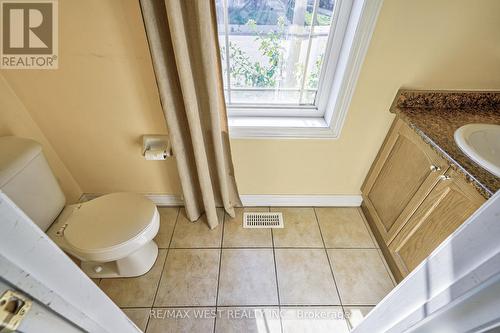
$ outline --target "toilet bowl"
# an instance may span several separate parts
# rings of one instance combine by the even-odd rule
[[[65,198],[42,152],[41,146],[33,140],[14,137],[0,137],[0,189],[20,208],[64,251],[80,260],[82,270],[91,278],[130,277],[142,275],[150,270],[158,256],[158,247],[153,240],[159,229],[159,214],[155,205],[148,199],[141,195],[132,193],[114,193],[101,196],[86,202],[65,206]]]
[[[143,196],[131,193],[113,193],[82,203],[65,207],[57,219],[46,232],[52,240],[66,252],[76,257],[82,261],[81,267],[88,276],[97,278],[114,277],[127,277],[141,275],[147,272],[153,265],[158,253],[158,248],[153,240],[159,229],[159,213],[154,204]]]

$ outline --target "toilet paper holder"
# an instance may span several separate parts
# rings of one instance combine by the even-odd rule
[[[148,160],[164,160],[168,157],[172,156],[172,151],[170,141],[167,135],[143,135],[143,144],[142,155]]]

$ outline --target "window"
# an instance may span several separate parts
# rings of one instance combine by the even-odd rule
[[[342,53],[346,53],[345,43],[349,30],[356,3],[361,4],[361,10],[365,1],[379,4],[380,0],[216,0],[217,19],[224,85],[224,91],[231,127],[249,127],[255,129],[261,127],[271,127],[276,129],[267,136],[290,136],[278,128],[286,127],[301,128],[331,128],[333,116],[332,107],[332,92],[335,88],[336,79],[339,75],[338,65],[342,60]]]

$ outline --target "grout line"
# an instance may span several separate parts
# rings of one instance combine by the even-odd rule
[[[147,320],[146,325],[144,331],[145,332],[147,332],[149,323],[150,323],[151,316],[153,308],[152,306],[149,311]]]
[[[336,289],[340,304],[340,306],[343,306],[342,301],[341,294],[340,296],[339,288],[336,281],[335,276],[330,258],[329,257],[328,251],[326,247],[324,239],[319,221],[316,210],[317,209],[313,207],[314,215],[315,213],[316,220],[320,233],[321,237],[324,247],[324,249],[327,259],[330,269],[334,283]]]
[[[373,248],[349,248],[352,249],[376,249],[378,253],[389,276],[394,288],[397,284],[396,280],[391,270],[390,269],[384,256],[377,241],[365,216],[361,207],[357,208],[358,213],[361,217],[364,224],[368,232],[373,244],[377,247]],[[334,249],[350,249],[348,248],[331,248]]]
[[[386,259],[383,254],[379,244],[378,243],[364,214],[362,209],[359,206],[358,211],[361,216],[366,228],[368,229],[370,237],[371,237],[373,242],[376,247],[377,245],[377,251],[392,282],[393,286],[393,289],[398,284],[388,264]]]
[[[372,242],[376,248],[380,248],[379,244],[378,243],[364,214],[360,206],[357,209],[358,213],[361,217],[366,228],[372,241]]]
[[[169,249],[168,249],[166,249],[167,252],[165,258],[157,285],[157,286],[153,300],[151,307],[151,309],[153,308],[155,303],[160,286],[161,281],[168,257],[169,253]],[[173,238],[176,226],[179,218],[180,212],[180,208],[177,209],[177,214],[172,233],[169,243],[169,247],[170,248],[171,243]],[[147,331],[150,320],[150,316],[149,314],[145,329],[145,333]]]
[[[337,304],[282,304],[281,307],[288,308],[313,307],[338,307],[341,305]],[[251,305],[220,305],[217,307],[222,308],[263,308],[278,307],[281,306],[277,304],[271,305],[267,304],[263,305],[249,304]]]
[[[380,249],[376,248],[354,247],[350,248],[348,247],[326,247],[327,250],[331,250],[346,251],[352,250],[353,251],[375,251],[373,250],[377,251]]]
[[[184,250],[193,250],[216,249],[222,249],[221,247],[215,246],[213,247],[169,247],[169,249]]]
[[[218,308],[275,308],[280,306],[277,304],[271,305],[267,304],[263,305],[250,304],[248,305],[218,305]]]
[[[273,254],[273,259],[275,271],[276,286],[278,301],[278,305],[282,304],[281,303],[280,299],[279,286],[277,270],[277,265],[275,249],[274,247],[272,248]],[[274,245],[274,236],[272,230],[271,231],[272,241]]]
[[[281,249],[324,249],[324,246],[315,246],[317,247],[311,246],[277,246],[272,248]]]
[[[273,228],[271,228],[272,248],[273,253],[273,257],[275,272],[276,285],[278,301],[278,309],[281,314],[281,304],[279,288],[278,276],[277,269],[277,265],[275,249],[274,237]],[[280,314],[280,329],[282,333],[284,331],[283,326],[283,317],[282,319]],[[271,208],[269,206],[268,211],[271,212]]]
[[[232,247],[178,247],[170,247],[170,249],[273,249],[272,246],[261,247],[257,246],[254,247],[250,246],[236,246]],[[279,249],[305,249],[303,250],[310,249],[325,249],[325,246],[317,247],[309,247],[293,246],[279,247],[273,247]],[[326,249],[370,249],[377,250],[380,248],[370,247],[326,247]],[[163,247],[158,249],[169,249],[165,247]]]
[[[234,305],[179,305],[155,306],[151,308],[149,307],[138,307],[134,306],[128,307],[119,307],[122,309],[158,309],[162,308],[169,309],[181,308],[179,309],[190,308],[253,308],[275,308],[281,306],[278,304],[238,304]],[[336,307],[374,307],[377,305],[371,304],[346,304],[342,305],[338,304],[282,304],[281,307],[284,308],[307,308]]]
[[[226,213],[224,210],[223,215],[222,228],[221,243],[221,247],[219,250],[219,265],[218,269],[217,286],[216,290],[215,309],[217,313],[219,298],[218,300],[219,295],[220,279],[222,260],[222,248],[224,237]],[[215,333],[216,328],[217,316],[216,316],[214,320],[213,331]]]
[[[274,247],[270,246],[231,246],[227,247],[228,246],[222,248],[225,249],[271,249]],[[258,230],[264,230],[262,229],[255,229]]]
[[[393,285],[393,289],[396,285],[397,287],[397,283],[392,272],[389,267],[385,258],[383,255],[382,251],[379,249],[377,249],[377,254],[378,252],[379,256],[381,259],[386,270]]]
[[[373,247],[325,247],[326,249],[330,250],[379,250],[379,248]]]
[[[172,233],[170,237],[169,244],[168,243],[168,248],[170,248],[173,240],[175,231],[180,214],[181,208],[178,208],[177,213],[176,219],[174,225],[174,229],[173,227]]]
[[[178,305],[180,306],[157,306],[152,308],[152,310],[157,309],[209,309],[215,309],[215,305],[191,305],[187,306],[183,305]],[[200,319],[200,317],[196,318],[193,319]],[[164,318],[160,318],[158,319],[162,319]],[[192,318],[187,318],[190,319]]]
[[[342,306],[341,307],[345,322],[346,322],[349,332],[351,332],[354,328],[351,323],[348,319],[347,313],[345,308],[346,307]]]
[[[282,303],[281,308],[285,309],[290,308],[313,308],[332,307],[341,307],[341,305],[339,304],[283,304]]]
[[[156,309],[161,308],[170,308],[168,309],[177,308],[214,308],[217,306],[214,304],[192,304],[188,305],[182,304],[167,304],[165,305],[161,304],[163,305],[158,305],[151,307]]]
[[[177,305],[155,306],[151,307],[147,306],[121,306],[120,309],[140,309],[163,308],[198,308],[202,307],[205,308],[209,307],[213,308],[216,305],[201,305],[198,304],[194,305]],[[217,305],[217,307],[224,308],[236,307],[240,308],[251,307],[276,307],[280,304],[231,304],[229,305]],[[340,304],[281,304],[282,307],[337,307],[341,306]],[[375,307],[377,304],[343,304],[342,306],[347,307]]]
[[[174,247],[159,247],[159,249],[181,249],[185,250],[192,249],[250,249],[273,249],[274,247],[263,246],[233,246],[231,247]],[[306,250],[311,249],[322,249],[347,250],[380,250],[376,247],[310,247],[288,246],[286,247],[275,247],[274,248],[279,249],[302,249]]]

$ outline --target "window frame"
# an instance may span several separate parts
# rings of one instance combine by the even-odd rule
[[[332,54],[322,66],[315,105],[288,105],[284,104],[254,105],[228,105],[229,130],[231,138],[262,138],[283,137],[338,138],[345,118],[356,83],[383,0],[338,0],[334,10],[333,23],[330,31],[325,54]]]

